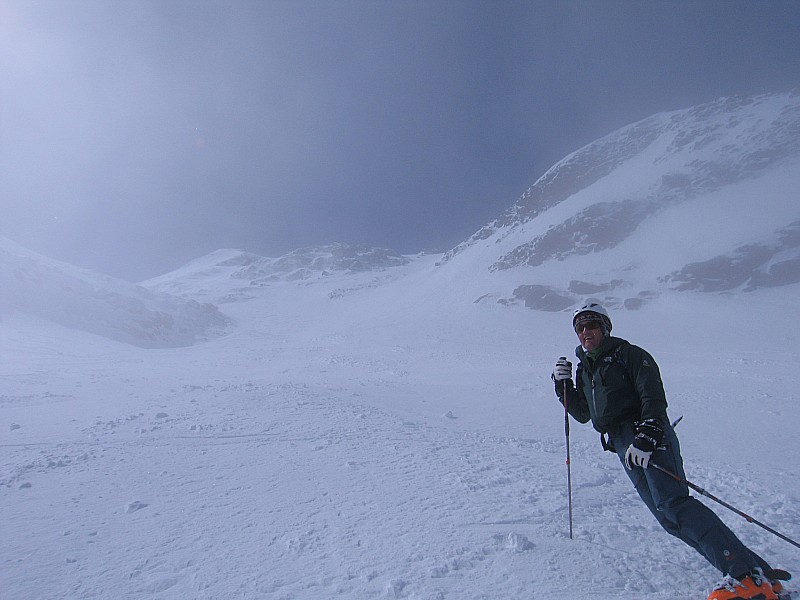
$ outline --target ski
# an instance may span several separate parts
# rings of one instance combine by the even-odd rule
[[[793,576],[788,571],[781,569],[768,569],[764,574],[767,578],[773,581],[786,582],[790,580]],[[779,600],[797,600],[797,592],[788,589],[784,586],[782,590],[776,593]]]

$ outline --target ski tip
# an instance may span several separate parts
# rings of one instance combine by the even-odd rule
[[[788,571],[781,569],[770,569],[764,572],[764,574],[767,578],[775,580],[783,581],[787,581],[791,580],[792,576]]]

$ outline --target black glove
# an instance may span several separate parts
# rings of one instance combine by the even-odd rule
[[[626,452],[625,460],[626,466],[630,469],[637,467],[647,468],[652,454],[661,442],[664,435],[664,431],[658,420],[652,418],[639,421],[634,424],[634,429],[636,434],[632,443]]]
[[[639,421],[634,424],[636,435],[633,442],[634,445],[641,450],[649,452],[654,451],[661,442],[664,436],[664,432],[663,428],[658,420],[652,418]]]

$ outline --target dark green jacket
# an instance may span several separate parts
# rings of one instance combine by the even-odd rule
[[[667,402],[658,366],[650,354],[644,350],[620,338],[608,336],[590,358],[580,345],[575,352],[580,362],[577,368],[575,388],[568,390],[568,411],[579,422],[585,423],[590,420],[597,431],[605,433],[620,423],[652,418],[667,421]]]

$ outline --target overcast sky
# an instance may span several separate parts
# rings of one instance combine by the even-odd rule
[[[135,281],[161,274],[217,248],[238,248],[274,257],[303,246],[339,242],[384,246],[405,253],[449,249],[504,211],[555,162],[598,137],[656,112],[683,108],[729,95],[787,91],[800,85],[800,3],[796,0],[579,1],[425,0],[0,0],[0,234],[51,257]]]

